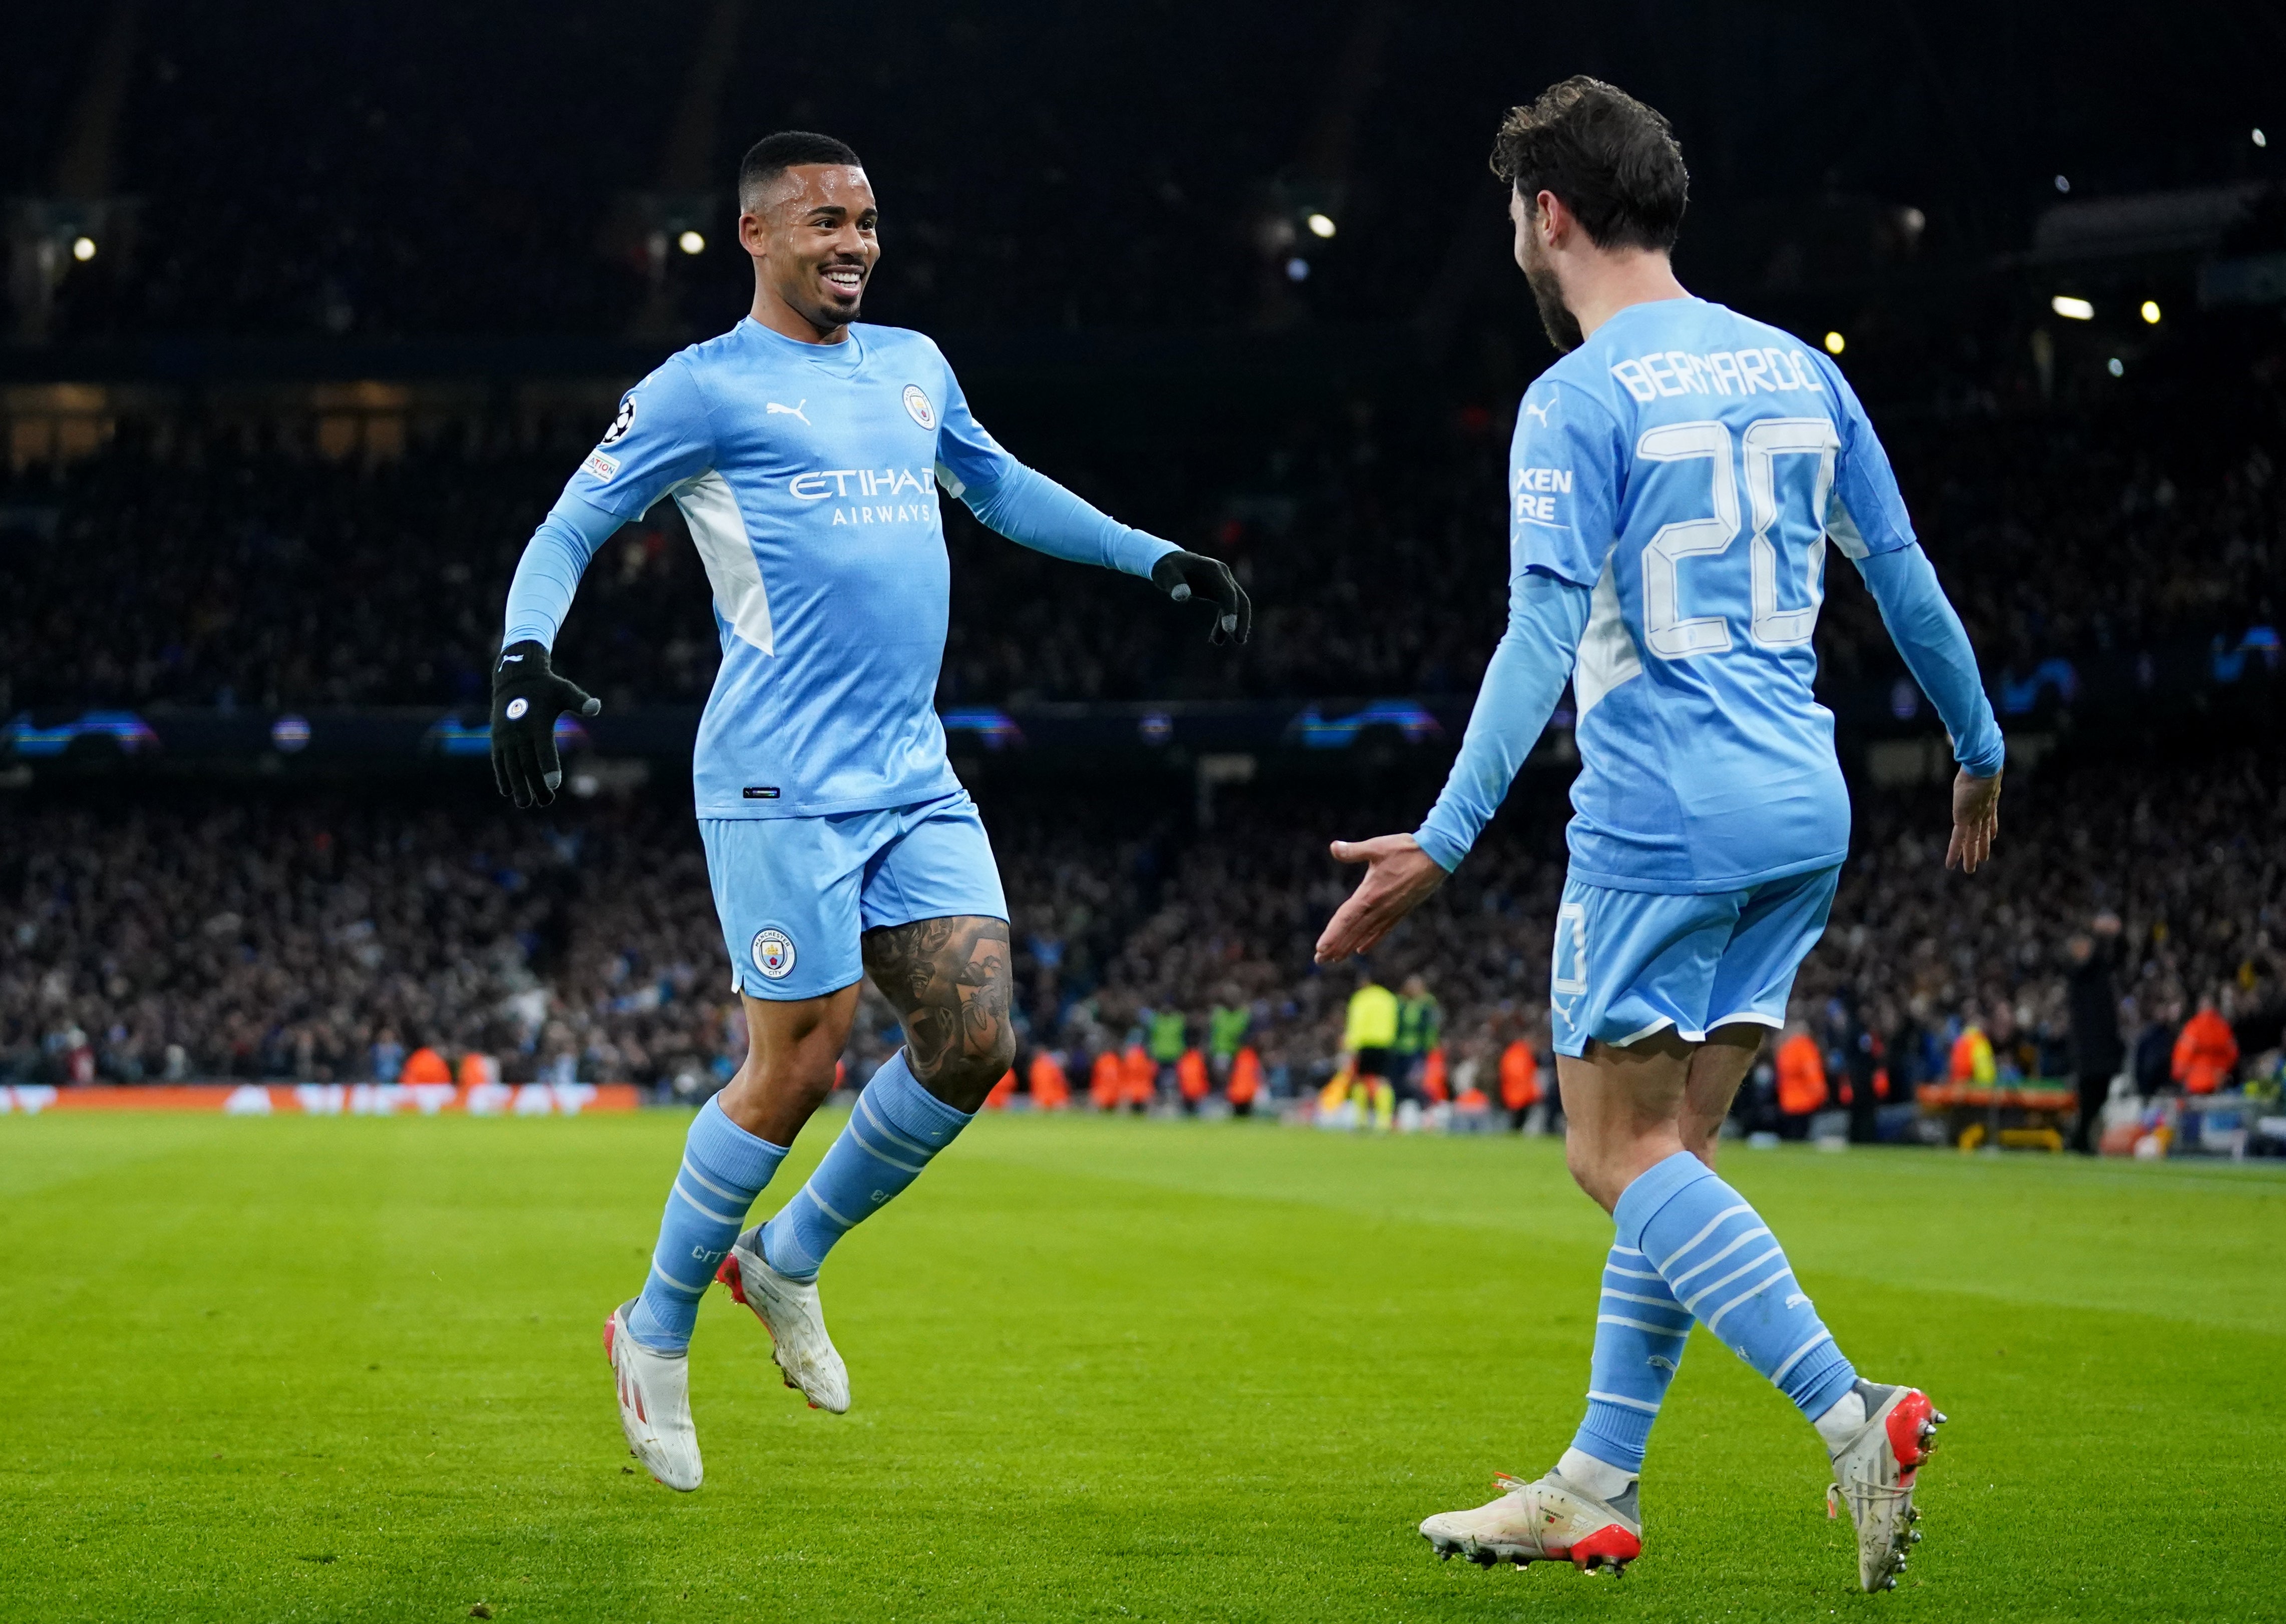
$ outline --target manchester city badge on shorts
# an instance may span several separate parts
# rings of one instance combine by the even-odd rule
[[[758,972],[769,980],[782,980],[792,972],[796,961],[796,948],[790,937],[777,927],[770,926],[757,931],[751,945],[750,956]]]

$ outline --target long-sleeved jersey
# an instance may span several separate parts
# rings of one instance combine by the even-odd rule
[[[964,500],[985,524],[1042,552],[1143,576],[1173,545],[1119,524],[1010,456],[974,419],[947,360],[929,338],[903,329],[853,325],[844,343],[811,344],[787,338],[747,318],[727,333],[682,350],[636,385],[527,548],[509,592],[504,642],[553,642],[586,563],[611,532],[666,496],[681,509],[709,578],[723,657],[700,725],[693,765],[699,818],[813,816],[917,804],[958,789],[933,703],[949,623],[950,567],[939,506],[939,489]]]

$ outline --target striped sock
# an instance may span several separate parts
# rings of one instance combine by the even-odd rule
[[[1624,1192],[1614,1212],[1621,1243],[1637,1244],[1678,1300],[1699,1322],[1777,1386],[1813,1421],[1853,1388],[1856,1375],[1796,1280],[1782,1248],[1754,1208],[1695,1157],[1680,1151],[1642,1173]]]
[[[739,1127],[722,1110],[717,1099],[710,1099],[698,1111],[687,1135],[683,1157],[667,1200],[649,1276],[628,1320],[628,1332],[639,1344],[660,1351],[679,1352],[688,1347],[700,1299],[735,1238],[749,1208],[788,1151]]]
[[[1649,1432],[1683,1353],[1692,1320],[1640,1250],[1615,1243],[1606,1260],[1598,1305],[1587,1410],[1572,1447],[1630,1474],[1641,1471]]]
[[[855,1103],[849,1121],[803,1187],[760,1231],[763,1255],[774,1268],[796,1280],[813,1279],[832,1247],[850,1229],[904,1190],[935,1156],[974,1118],[935,1098],[915,1079],[902,1048],[878,1070]]]

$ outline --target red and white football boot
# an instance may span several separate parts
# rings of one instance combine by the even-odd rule
[[[1882,1387],[1860,1381],[1857,1391],[1864,1399],[1869,1419],[1832,1457],[1834,1477],[1827,1495],[1828,1518],[1838,1517],[1841,1505],[1847,1506],[1857,1536],[1860,1587],[1866,1592],[1894,1589],[1905,1567],[1909,1548],[1920,1541],[1919,1511],[1912,1503],[1917,1474],[1935,1447],[1936,1428],[1947,1419],[1920,1390],[1904,1386]]]
[[[700,1487],[703,1469],[688,1399],[688,1355],[662,1353],[642,1345],[627,1332],[627,1317],[634,1304],[633,1298],[606,1319],[603,1334],[603,1348],[611,1364],[623,1432],[632,1455],[664,1486],[686,1493]]]
[[[1553,1471],[1529,1484],[1505,1474],[1496,1475],[1495,1485],[1507,1492],[1478,1509],[1431,1515],[1419,1528],[1442,1559],[1459,1554],[1486,1568],[1507,1560],[1521,1566],[1536,1560],[1568,1560],[1583,1573],[1606,1572],[1617,1577],[1643,1548],[1636,1489],[1632,1487],[1620,1498],[1623,1505],[1606,1502]]]
[[[729,1288],[736,1300],[754,1313],[772,1338],[774,1360],[781,1369],[784,1385],[800,1393],[812,1408],[835,1414],[846,1413],[851,1404],[847,1369],[825,1330],[816,1283],[795,1281],[775,1269],[762,1254],[758,1227],[739,1236],[718,1269],[716,1278]]]

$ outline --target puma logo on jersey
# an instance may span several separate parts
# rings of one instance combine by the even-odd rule
[[[1543,428],[1550,427],[1549,416],[1549,405],[1536,404],[1527,402],[1523,408],[1526,415],[1537,418]]]
[[[766,403],[766,415],[776,414],[793,415],[808,426],[809,422],[805,413],[806,402],[805,398],[791,407],[773,401]]]

